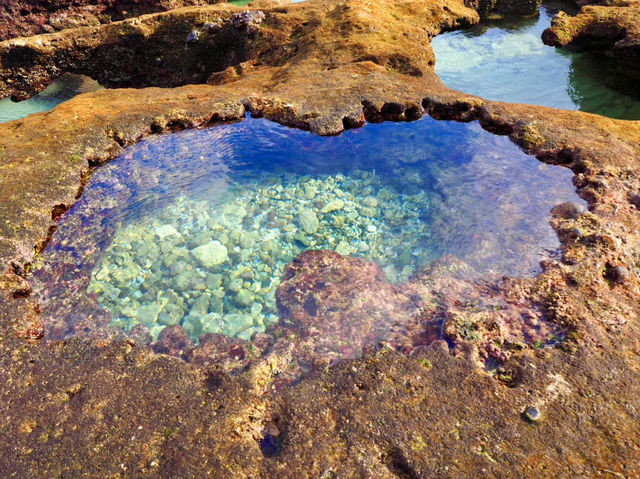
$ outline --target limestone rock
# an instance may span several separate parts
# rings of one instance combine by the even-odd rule
[[[206,244],[191,250],[191,253],[203,268],[208,269],[225,262],[228,258],[228,253],[227,248],[218,241],[214,240]]]
[[[155,228],[155,232],[157,236],[161,239],[165,238],[165,237],[173,235],[178,234],[178,231],[172,225],[168,224],[167,225],[163,225]]]
[[[308,208],[304,208],[299,212],[298,217],[298,223],[301,228],[308,234],[312,234],[316,233],[319,228],[319,221],[314,211]]]
[[[340,199],[336,199],[331,201],[326,205],[325,205],[321,211],[323,213],[328,213],[339,210],[343,209],[345,205],[344,201]]]

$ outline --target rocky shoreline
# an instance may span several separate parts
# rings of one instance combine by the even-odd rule
[[[640,78],[640,23],[638,19],[640,15],[640,1],[634,0],[614,1],[608,2],[593,2],[595,5],[585,5],[575,17],[562,13],[553,20],[551,27],[544,32],[542,39],[548,45],[560,47],[571,46],[601,52],[610,57],[623,69],[634,74]]]
[[[162,0],[158,1],[144,0],[60,0],[53,2],[44,2],[36,0],[6,0],[0,6],[0,41],[16,37],[23,37],[64,30],[65,29],[99,25],[131,17],[188,6],[196,6],[217,3],[217,0]]]
[[[640,390],[638,300],[639,249],[637,196],[640,189],[640,124],[582,113],[488,101],[446,89],[433,73],[429,38],[439,32],[479,21],[478,13],[456,1],[415,0],[406,2],[354,0],[348,4],[329,1],[263,9],[266,18],[247,44],[245,61],[231,65],[227,81],[169,89],[103,90],[80,96],[48,112],[0,125],[0,330],[0,450],[6,459],[0,467],[6,477],[110,476],[115,477],[203,477],[367,477],[592,476],[633,477],[640,472],[640,452],[636,446]],[[507,136],[541,161],[570,167],[579,195],[590,203],[588,213],[568,206],[554,210],[552,223],[562,243],[562,258],[545,262],[541,275],[529,280],[506,278],[482,286],[461,282],[446,263],[423,273],[418,286],[441,294],[436,312],[412,301],[410,291],[397,291],[366,261],[309,252],[287,267],[279,305],[294,321],[328,307],[320,318],[328,318],[332,301],[345,305],[346,316],[366,322],[372,313],[355,299],[377,292],[404,318],[409,313],[419,335],[426,333],[425,318],[435,318],[449,341],[458,342],[451,351],[446,341],[414,343],[406,355],[372,343],[361,357],[314,369],[294,387],[281,387],[281,378],[288,375],[292,351],[282,348],[265,355],[246,368],[241,367],[248,355],[234,344],[210,341],[210,352],[191,353],[184,336],[165,334],[156,350],[191,360],[187,361],[161,354],[123,334],[110,332],[56,341],[38,341],[45,332],[29,285],[29,269],[55,228],[55,220],[75,202],[93,168],[119,155],[125,148],[148,134],[241,119],[246,112],[322,134],[335,134],[368,121],[411,121],[427,113],[435,118],[479,122],[486,130]],[[182,25],[167,52],[185,51],[185,33],[215,17],[232,18],[234,8],[211,6],[161,14],[121,23],[0,44],[0,87],[3,95],[30,96],[75,58],[71,45],[92,34],[73,69],[86,74],[92,61],[101,61],[100,39],[133,36],[173,20]],[[507,354],[481,347],[462,332],[469,322],[489,331],[507,318],[523,318],[515,325],[535,321],[538,311],[566,334],[559,347],[525,347]],[[345,273],[354,278],[349,289],[330,286],[326,304],[306,305],[319,286],[308,276],[330,263],[329,285],[339,284]],[[499,365],[492,378],[478,366],[483,355],[492,355]],[[472,307],[459,299],[463,288],[485,301]],[[299,347],[314,349],[320,342],[311,332]],[[37,62],[19,54],[44,49]],[[179,63],[177,71],[190,72],[188,63]],[[509,308],[497,311],[491,299]]]

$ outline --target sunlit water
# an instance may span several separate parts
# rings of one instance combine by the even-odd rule
[[[127,331],[143,323],[155,338],[166,325],[181,324],[194,340],[206,332],[247,339],[278,321],[275,294],[285,265],[306,249],[329,249],[379,262],[390,282],[401,283],[442,255],[453,254],[481,274],[531,276],[540,271],[539,260],[553,255],[560,243],[548,222],[551,207],[565,201],[578,201],[569,170],[543,164],[522,152],[507,139],[484,132],[477,124],[442,123],[428,118],[412,123],[370,125],[329,139],[257,119],[195,131],[180,132],[146,139],[95,172],[80,201],[63,217],[34,274],[49,337],[60,338],[108,322]]]
[[[59,104],[70,99],[79,94],[96,90],[101,88],[98,83],[85,76],[79,75],[65,74],[59,78],[46,89],[37,95],[27,100],[19,102],[14,102],[9,98],[0,99],[0,123],[9,121],[19,119],[31,114],[50,110]]]
[[[432,42],[436,57],[436,72],[445,84],[452,88],[493,100],[540,105],[566,109],[575,109],[621,119],[640,119],[640,82],[626,76],[603,58],[589,53],[575,52],[543,45],[541,33],[550,25],[553,15],[548,8],[542,7],[538,18],[510,18],[498,21],[488,21],[464,31],[449,32],[436,37]]]

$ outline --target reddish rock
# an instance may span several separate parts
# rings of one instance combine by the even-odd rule
[[[164,328],[160,333],[157,341],[153,344],[153,348],[156,352],[178,357],[182,357],[188,354],[193,347],[193,343],[192,341],[184,329],[179,325],[172,325]]]
[[[208,333],[200,337],[198,346],[189,351],[187,358],[190,362],[200,365],[214,366],[225,371],[232,372],[241,370],[257,360],[262,356],[274,340],[268,335],[257,335],[250,341],[246,341],[236,338],[232,338],[219,334],[212,334]]]
[[[407,287],[395,286],[387,282],[383,272],[377,264],[360,258],[340,255],[332,251],[306,251],[286,267],[282,282],[275,294],[283,327],[292,329],[302,339],[301,347],[294,350],[294,355],[301,353],[309,363],[328,362],[361,356],[362,350],[366,345],[387,342],[393,345],[396,341],[408,350],[426,343],[437,326],[426,319],[423,313],[424,305],[422,300]]]

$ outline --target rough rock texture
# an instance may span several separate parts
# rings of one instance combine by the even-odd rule
[[[173,89],[105,90],[82,95],[48,112],[0,125],[0,397],[0,474],[4,477],[336,477],[409,478],[426,477],[637,477],[640,473],[640,338],[639,308],[640,242],[636,196],[640,190],[640,123],[608,119],[584,113],[491,102],[446,89],[433,74],[429,37],[441,31],[475,22],[479,15],[455,0],[353,0],[349,3],[319,2],[267,9],[255,39],[247,39],[249,67],[238,69],[231,82],[215,86],[195,85]],[[413,120],[426,113],[440,119],[477,120],[486,130],[505,135],[542,161],[572,168],[579,194],[589,202],[589,213],[557,214],[551,220],[562,242],[562,257],[544,263],[544,272],[536,278],[489,280],[479,289],[448,271],[429,271],[414,278],[414,289],[425,296],[439,283],[452,285],[436,303],[446,338],[456,344],[451,350],[443,340],[402,354],[389,348],[365,347],[363,357],[312,370],[294,386],[278,387],[279,378],[287,373],[291,356],[257,340],[246,350],[255,357],[229,375],[233,362],[248,357],[242,346],[221,338],[207,338],[195,351],[179,330],[168,331],[155,348],[191,361],[153,352],[142,333],[138,342],[112,332],[95,333],[57,342],[41,342],[44,328],[29,289],[28,270],[55,227],[55,221],[81,193],[91,168],[120,154],[123,148],[148,134],[242,118],[245,111],[322,134],[335,134],[368,121]],[[110,47],[125,50],[141,35],[134,20],[95,29],[83,29],[1,44],[0,84],[3,94],[26,97],[80,57],[108,65]],[[176,18],[176,39],[167,46],[166,68],[187,72],[175,49],[193,28],[236,11],[223,6],[184,10],[140,19],[140,25],[159,25]],[[492,348],[482,340],[516,335],[541,319],[561,329],[566,336],[559,346]],[[306,290],[281,298],[281,304],[296,320],[331,308],[327,303],[310,304],[321,283],[303,281]],[[371,281],[359,281],[344,299],[336,287],[328,300],[358,306],[350,299],[370,292]],[[292,279],[306,277],[321,260],[307,257],[292,266]],[[492,376],[477,366],[484,356],[498,362]],[[534,423],[522,414],[533,407],[542,413]],[[36,54],[44,41],[54,60]],[[86,73],[92,65],[79,60],[74,69]],[[372,278],[369,266],[362,264],[363,278]],[[116,84],[118,71],[104,73]]]
[[[412,2],[393,7],[395,17],[387,17],[388,24],[377,22],[374,30],[368,32],[366,26],[378,8],[373,2],[360,7],[349,3],[294,5],[267,10],[265,19],[248,29],[246,23],[238,20],[239,8],[226,5],[183,9],[100,26],[69,30],[60,33],[11,40],[0,43],[0,96],[11,96],[14,100],[26,98],[43,89],[64,71],[83,72],[108,87],[175,86],[190,83],[205,83],[213,72],[223,77],[213,83],[228,83],[242,77],[252,77],[260,89],[267,87],[266,75],[279,85],[291,84],[285,77],[299,74],[302,65],[322,71],[318,81],[325,83],[338,67],[348,64],[358,76],[390,71],[398,74],[419,77],[426,76],[435,61],[432,49],[415,47],[427,44],[430,38],[443,30],[467,26],[479,20],[478,14],[453,0],[441,0],[421,10]],[[344,37],[359,31],[360,41],[348,47],[343,43]],[[390,46],[386,44],[394,30],[403,31],[402,36]],[[314,45],[318,41],[328,50],[319,59]],[[421,12],[420,24],[413,24],[404,20]],[[197,41],[186,42],[193,31],[201,32]]]
[[[549,45],[563,47],[569,45],[573,45],[591,50],[603,51],[617,62],[626,71],[640,75],[640,0],[615,0],[602,5],[594,5],[584,6],[578,15],[572,16],[562,12],[554,18],[551,26],[543,34],[543,41]]]
[[[174,9],[185,6],[202,5],[217,3],[222,0],[59,0],[53,1],[31,0],[3,0],[0,4],[0,40],[5,40],[10,38],[28,36],[84,26],[93,26],[144,14]]]
[[[482,17],[493,16],[491,17],[501,16],[502,14],[536,15],[542,3],[542,0],[466,0],[464,4],[475,9]]]

